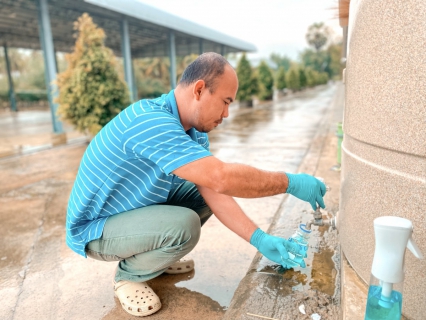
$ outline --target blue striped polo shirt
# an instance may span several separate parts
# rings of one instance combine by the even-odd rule
[[[88,242],[100,238],[106,221],[110,216],[138,208],[166,202],[170,190],[185,181],[171,173],[176,169],[191,162],[212,155],[209,151],[208,134],[199,132],[193,128],[185,132],[181,124],[173,89],[169,94],[165,94],[156,99],[138,101],[122,111],[101,130],[90,143],[82,158],[75,182],[69,198],[66,223],[66,243],[75,252],[85,257],[85,248]]]

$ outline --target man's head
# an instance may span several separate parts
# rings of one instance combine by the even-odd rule
[[[229,62],[221,55],[213,52],[209,52],[201,55],[199,57],[186,67],[180,80],[178,85],[185,87],[190,85],[194,83],[199,80],[203,80],[205,83],[205,87],[209,89],[211,94],[213,94],[215,90],[218,83],[219,78],[224,74],[225,70],[225,66],[230,66]]]
[[[178,85],[175,91],[175,95],[177,100],[182,123],[186,130],[192,127],[196,128],[199,132],[209,132],[223,121],[221,120],[227,117],[229,104],[234,101],[238,87],[238,80],[235,71],[225,58],[218,54],[212,52],[202,54],[186,68]]]

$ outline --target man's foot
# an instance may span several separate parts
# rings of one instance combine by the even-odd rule
[[[183,257],[183,258],[176,262],[170,266],[164,272],[164,273],[171,274],[180,274],[192,271],[194,268],[194,261],[192,258],[188,257]]]
[[[155,293],[145,282],[140,282],[120,281],[115,283],[114,282],[114,286],[115,296],[118,298],[123,309],[130,314],[136,316],[147,316],[152,314],[158,311],[161,307],[161,303],[159,297]]]

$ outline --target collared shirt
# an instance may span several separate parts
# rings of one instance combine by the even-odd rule
[[[166,202],[170,189],[185,181],[171,173],[176,169],[186,164],[211,155],[209,151],[208,134],[199,132],[193,128],[186,132],[181,124],[173,89],[169,94],[165,94],[156,99],[138,101],[122,111],[101,130],[90,143],[82,158],[76,179],[68,203],[66,226],[66,243],[75,252],[86,257],[85,250],[87,243],[101,237],[106,220],[113,215],[147,206]]]

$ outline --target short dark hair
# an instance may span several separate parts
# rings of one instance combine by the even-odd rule
[[[199,80],[204,80],[206,88],[208,88],[211,93],[215,91],[217,84],[217,78],[224,74],[226,64],[230,65],[228,61],[221,55],[213,52],[207,52],[199,56],[199,57],[186,67],[180,80],[179,84],[183,86],[187,86]]]

